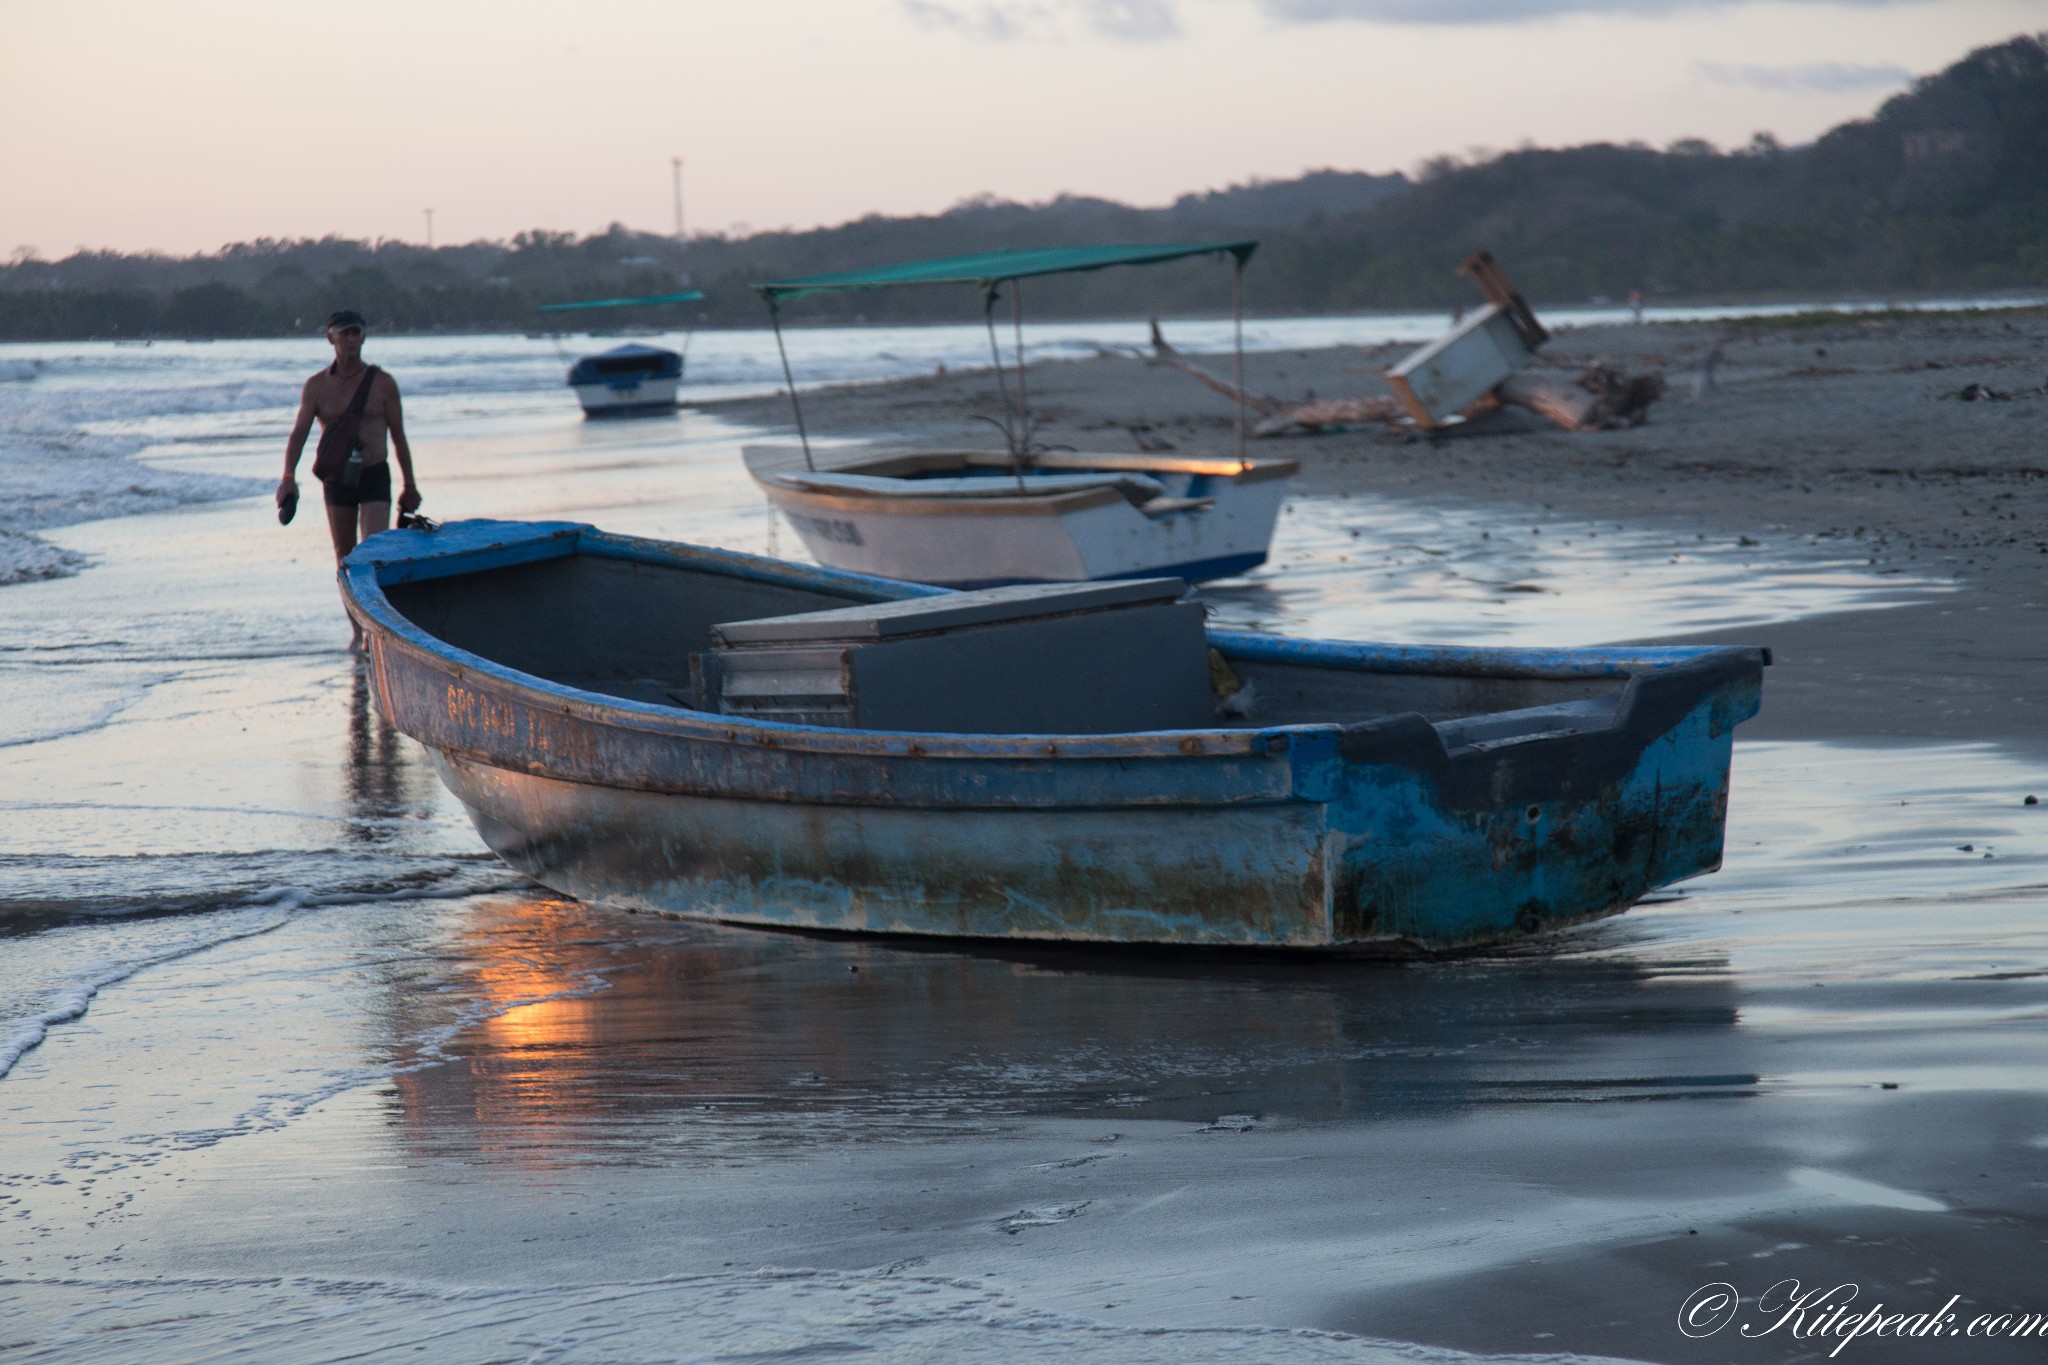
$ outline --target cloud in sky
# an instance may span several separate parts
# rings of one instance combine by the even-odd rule
[[[293,57],[328,40],[319,8],[226,0],[250,22],[195,30],[182,7],[151,0],[11,4],[0,0],[0,128],[36,127],[37,136],[0,139],[0,257],[17,244],[195,251],[264,236],[419,237],[430,204],[437,240],[500,238],[534,227],[599,233],[614,219],[658,229],[673,222],[671,157],[686,156],[691,223],[818,226],[868,215],[934,212],[980,191],[1031,203],[1067,192],[1156,205],[1193,191],[1322,167],[1387,170],[1457,147],[1705,138],[1730,147],[1765,125],[1794,145],[1870,110],[1893,89],[1839,89],[1876,76],[1823,64],[1889,64],[1925,73],[2040,22],[2041,0],[1942,0],[1886,4],[1774,0],[1521,0],[1508,16],[1492,0],[1142,0],[778,0],[773,4],[650,4],[645,0],[597,0],[593,10],[638,24],[634,43],[578,41],[543,0],[358,0],[370,24],[404,26],[408,39],[356,73],[350,127],[379,148],[378,171],[343,195],[303,155],[305,129],[325,108]],[[675,80],[675,51],[758,54],[759,61],[701,61],[688,81]],[[593,142],[579,110],[607,109],[608,135]],[[1280,22],[1279,6],[1334,22]]]
[[[1507,25],[1584,14],[1651,16],[1729,6],[1742,0],[1254,0],[1262,14],[1282,23],[1314,23],[1346,20],[1407,25]],[[1913,3],[1917,0],[1797,0],[1802,3],[1820,3],[1868,7]]]
[[[934,0],[901,0],[903,11],[912,22],[924,28],[947,30],[986,40],[1004,42],[1022,38],[1042,29],[1048,16],[1042,6],[1021,4],[996,4],[962,5],[939,3]]]
[[[1181,37],[1180,0],[898,0],[903,13],[916,24],[994,42],[1065,38],[1075,31],[1122,40],[1151,41]],[[1411,26],[1508,26],[1578,15],[1649,17],[1736,6],[1747,0],[1222,0],[1230,4],[1246,3],[1269,20],[1285,25],[1350,21]],[[1921,3],[1925,0],[1787,0],[1791,3],[1870,8]]]
[[[1180,31],[1174,0],[1087,0],[1082,6],[1096,31],[1112,37],[1132,39],[1155,39],[1177,36]]]
[[[1834,62],[1784,66],[1770,66],[1695,61],[1691,70],[1714,84],[1786,93],[1845,94],[1902,87],[1915,80],[1915,73],[1903,67],[1889,64],[1859,64]]]
[[[1029,0],[980,0],[976,3],[949,3],[945,0],[900,0],[903,12],[913,22],[925,28],[947,30],[988,41],[1007,42],[1028,39],[1056,39],[1066,36],[1075,24],[1094,35],[1129,41],[1151,41],[1177,37],[1181,31],[1175,0],[1054,0],[1050,3],[1033,3]]]

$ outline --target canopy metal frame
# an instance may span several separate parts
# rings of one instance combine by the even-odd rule
[[[536,312],[562,312],[595,309],[607,309],[657,305],[701,300],[706,297],[701,290],[691,289],[669,294],[639,297],[612,298],[537,305]]]
[[[1243,273],[1258,241],[1244,238],[1236,241],[1117,246],[1015,249],[753,284],[767,305],[807,469],[816,468],[781,325],[780,300],[812,294],[881,288],[902,284],[973,283],[981,288],[992,363],[1005,416],[1001,426],[1020,490],[1030,452],[1031,430],[1022,324],[1021,279],[1035,276],[1092,271],[1120,265],[1158,264],[1200,255],[1229,254],[1232,258],[1233,372],[1239,394],[1235,417],[1235,451],[1241,467],[1250,465],[1245,449],[1246,411],[1243,396]],[[996,330],[994,308],[1005,284],[1009,287],[1017,397],[1013,405]]]
[[[557,313],[588,310],[602,310],[681,303],[702,300],[707,296],[702,291],[693,288],[667,294],[650,296],[611,298],[536,305],[536,312]],[[682,368],[686,371],[688,354],[694,337],[694,327],[682,327],[683,340],[679,355]],[[549,337],[558,355],[565,359],[569,358],[561,343],[562,332],[549,332]]]

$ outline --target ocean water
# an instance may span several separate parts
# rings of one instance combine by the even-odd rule
[[[1977,745],[1740,744],[1726,869],[1543,949],[1419,966],[1300,966],[1050,951],[972,952],[688,925],[562,901],[495,863],[412,742],[386,727],[351,657],[318,516],[277,527],[268,498],[311,343],[29,347],[33,377],[0,383],[0,1278],[0,1350],[24,1360],[1428,1360],[1479,1354],[1679,1359],[1678,1279],[1806,1258],[1807,1274],[1846,1273],[1851,1247],[1906,1238],[1926,1265],[1870,1264],[1894,1300],[1954,1284],[1994,1300],[2047,1236],[2038,1173],[2048,1125],[2037,1031],[2048,1002],[2048,817],[2041,755]],[[1353,496],[1291,502],[1269,568],[1207,592],[1220,620],[1301,634],[1574,644],[1775,621],[1950,592],[1785,536],[1727,536]],[[400,375],[431,514],[582,518],[610,529],[797,556],[738,461],[749,432],[695,411],[651,421],[584,423],[548,338],[377,339],[375,357]],[[846,330],[791,338],[820,382],[976,364],[974,329]],[[690,373],[710,393],[772,386],[773,346],[757,334],[695,338]],[[1602,1299],[1615,1274],[1684,1251],[1637,1305]],[[1261,324],[1256,345],[1309,345],[1349,323]],[[1549,1307],[1426,1312],[1417,1303],[1523,1303],[1550,1264]],[[1136,325],[1044,344],[1118,344]]]

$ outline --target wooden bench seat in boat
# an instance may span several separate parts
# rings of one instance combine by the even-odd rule
[[[1202,606],[1182,599],[1182,580],[1161,578],[1077,585],[1026,585],[883,602],[713,625],[710,650],[696,656],[692,694],[722,713],[797,723],[892,731],[1097,734],[1201,728],[1215,723]]]

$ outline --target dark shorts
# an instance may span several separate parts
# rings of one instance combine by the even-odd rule
[[[388,503],[392,500],[390,466],[388,460],[374,465],[365,466],[355,489],[344,488],[341,478],[323,482],[324,498],[327,505],[333,507],[353,507],[365,504]]]

